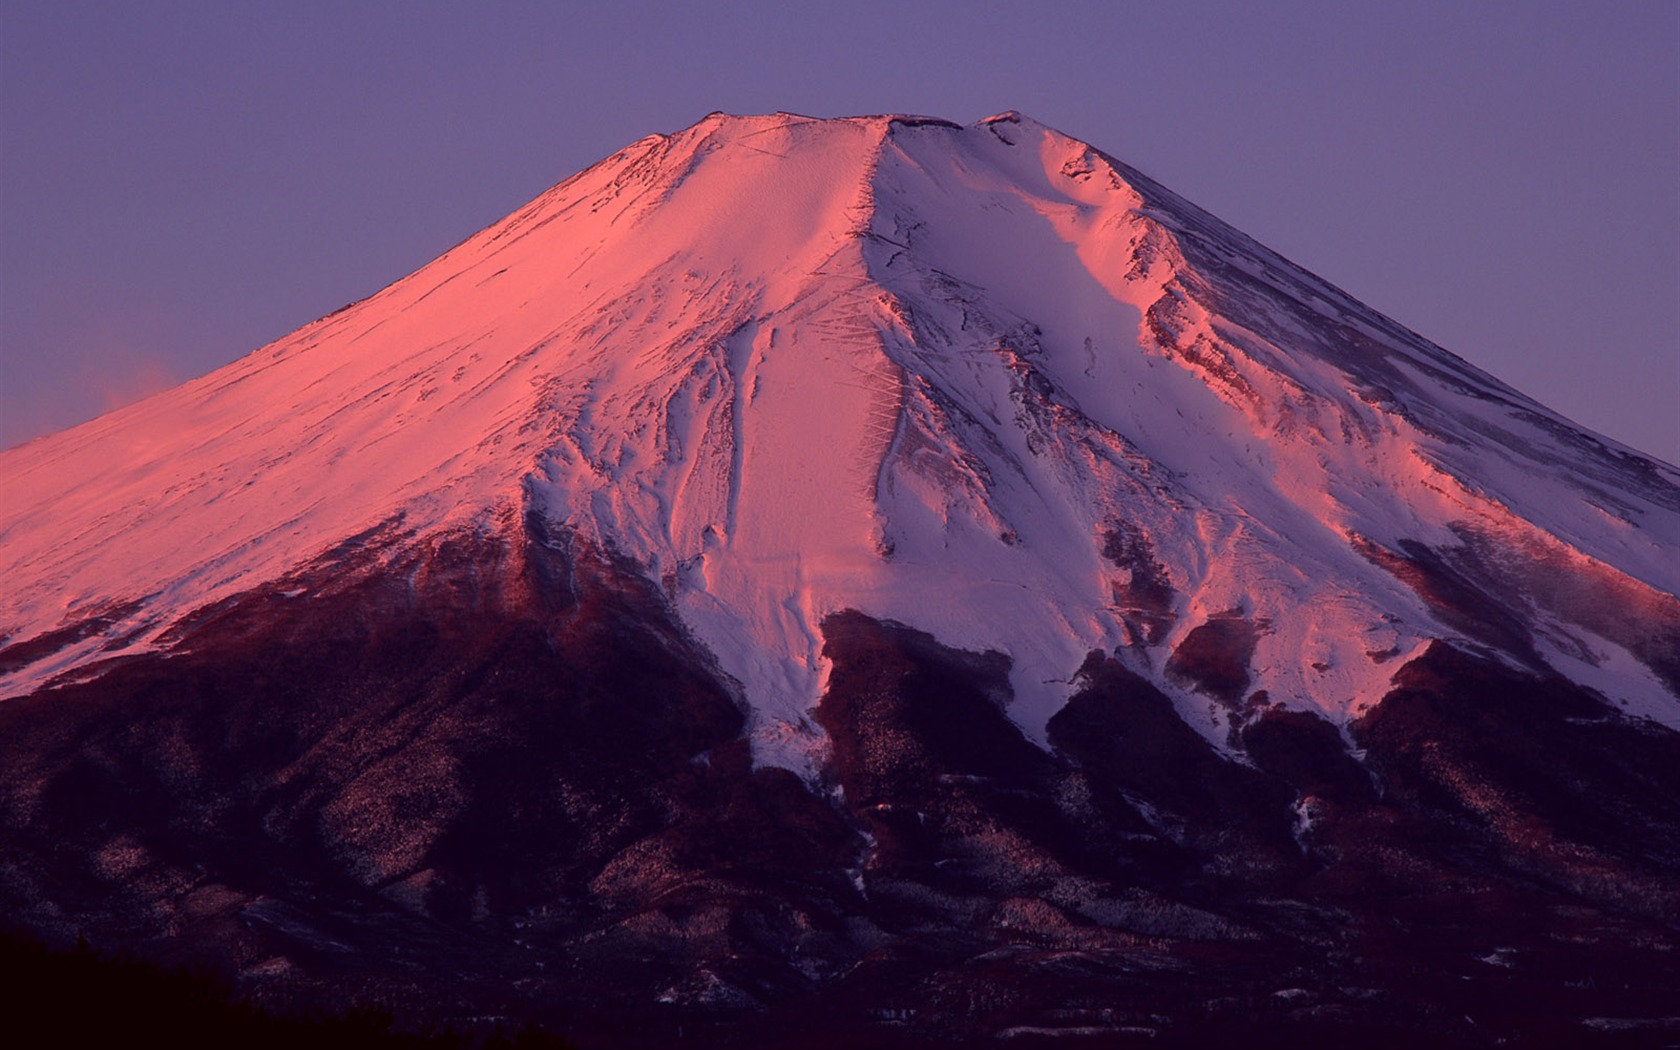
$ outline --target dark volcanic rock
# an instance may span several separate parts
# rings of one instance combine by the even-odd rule
[[[1680,915],[1680,736],[1653,724],[1624,718],[1597,697],[1562,679],[1525,676],[1439,643],[1396,675],[1394,692],[1352,727],[1391,803],[1428,818],[1443,841],[1458,841],[1495,851],[1500,862],[1588,900],[1674,922]]]
[[[1240,707],[1251,680],[1249,667],[1257,644],[1259,628],[1236,611],[1216,615],[1188,632],[1175,648],[1165,669],[1170,679],[1196,689],[1230,707]]]
[[[1148,870],[1177,871],[1179,850],[1161,837],[1117,789],[1030,743],[1006,716],[1007,662],[995,654],[974,654],[946,648],[924,633],[845,612],[825,620],[825,653],[833,662],[828,688],[816,716],[832,739],[832,769],[846,807],[867,830],[872,844],[860,869],[872,902],[888,896],[902,904],[906,921],[940,922],[954,931],[979,931],[1002,900],[1023,916],[1036,915],[1045,922],[1017,922],[1023,926],[1089,924],[1062,914],[1074,898],[1057,890],[1071,882],[1094,879],[1104,885],[1130,885]]]
[[[1116,521],[1105,534],[1101,551],[1104,557],[1124,574],[1112,584],[1115,607],[1126,625],[1133,644],[1158,644],[1177,620],[1173,607],[1175,593],[1166,567],[1157,560],[1147,535]]]
[[[1299,852],[1289,835],[1289,807],[1295,792],[1283,781],[1260,774],[1223,756],[1179,717],[1168,697],[1114,659],[1092,654],[1080,672],[1081,687],[1048,726],[1051,744],[1081,767],[1131,797],[1146,801],[1175,837],[1260,877],[1263,872],[1289,870],[1299,864]]]
[[[62,942],[84,936],[103,946],[215,962],[267,987],[332,986],[354,973],[419,988],[457,973],[478,981],[574,966],[553,950],[578,938],[602,942],[603,974],[648,997],[695,968],[698,959],[774,942],[773,956],[797,946],[801,901],[855,895],[841,871],[855,834],[784,770],[751,770],[741,736],[743,718],[705,659],[666,615],[658,589],[603,554],[531,524],[510,541],[472,536],[417,550],[394,541],[356,558],[335,560],[201,616],[169,654],[126,663],[91,684],[74,684],[1,706],[0,895],[7,917]],[[763,930],[730,927],[767,883],[778,889]],[[706,909],[721,898],[728,920],[714,933]]]
[[[1010,720],[1007,660],[948,648],[930,635],[847,611],[824,621],[830,685],[815,714],[831,741],[822,786],[751,762],[743,717],[703,653],[674,625],[661,591],[626,563],[528,521],[503,537],[467,536],[416,548],[398,530],[196,618],[169,653],[122,662],[100,678],[0,706],[0,905],[13,927],[220,970],[261,1001],[283,1006],[378,1003],[407,1023],[535,1019],[595,1046],[806,1045],[821,1031],[837,1045],[1028,1045],[1054,1031],[1058,1045],[1204,1045],[1260,1031],[1296,1045],[1549,1044],[1598,1038],[1587,1017],[1646,1019],[1611,1042],[1658,1033],[1679,982],[1674,884],[1680,864],[1680,749],[1675,734],[1620,717],[1593,695],[1440,645],[1399,672],[1393,692],[1343,735],[1316,716],[1257,705],[1225,753],[1186,725],[1166,695],[1111,656],[1091,654],[1043,749]]]

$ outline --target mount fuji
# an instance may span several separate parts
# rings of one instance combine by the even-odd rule
[[[220,968],[256,999],[282,1006],[377,1001],[414,1024],[536,1019],[591,1045],[811,1045],[1189,1045],[1260,1031],[1300,1045],[1353,1039],[1474,1046],[1660,1042],[1680,1025],[1680,470],[1580,428],[1291,263],[1103,152],[1015,113],[964,126],[925,117],[723,116],[631,144],[388,287],[202,378],[0,457],[0,917],[31,935]]]

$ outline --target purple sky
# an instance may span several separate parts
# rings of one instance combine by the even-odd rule
[[[559,180],[646,133],[683,128],[711,110],[834,115],[907,110],[965,121],[1016,108],[1124,159],[1378,309],[1593,429],[1680,463],[1680,5],[1670,0],[1553,3],[1125,2],[577,3],[298,2],[276,4],[0,2],[0,446],[23,441],[215,367],[400,277]]]

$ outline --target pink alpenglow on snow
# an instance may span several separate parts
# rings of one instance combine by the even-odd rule
[[[635,142],[383,290],[202,378],[0,456],[0,644],[13,649],[0,682],[5,697],[99,674],[112,658],[169,648],[171,627],[201,608],[269,582],[368,530],[496,532],[532,513],[640,564],[742,696],[758,761],[809,773],[827,745],[810,715],[825,686],[822,618],[848,608],[1011,658],[1012,719],[1039,742],[1088,651],[1117,652],[1169,691],[1189,722],[1222,743],[1234,698],[1175,671],[1174,655],[1209,625],[1242,622],[1251,639],[1244,692],[1345,722],[1384,694],[1394,670],[1438,638],[1491,647],[1415,569],[1425,550],[1453,577],[1508,595],[1544,626],[1520,655],[1588,683],[1625,709],[1680,727],[1680,707],[1654,637],[1680,626],[1680,494],[1673,469],[1591,435],[1360,304],[1089,145],[1010,112],[969,126],[911,117],[710,116],[684,131]]]

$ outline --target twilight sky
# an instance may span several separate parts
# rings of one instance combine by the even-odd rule
[[[0,0],[0,447],[60,428],[223,364],[411,271],[573,172],[650,132],[678,130],[712,110],[840,115],[909,111],[968,121],[1016,108],[1125,160],[1383,312],[1592,429],[1680,463],[1680,4],[1670,0],[1450,2],[998,2],[991,0],[682,3],[300,2],[280,4]]]

